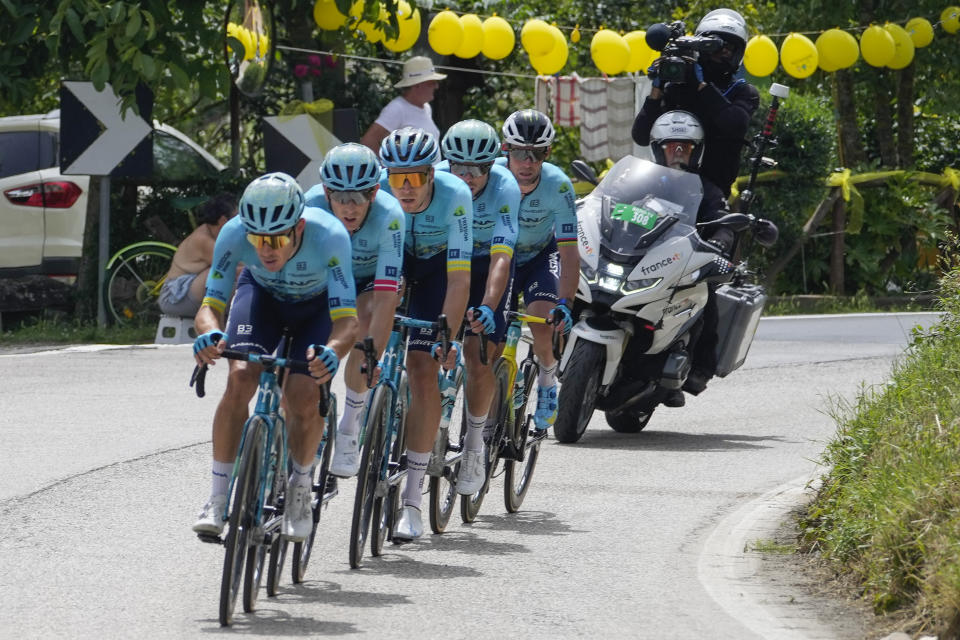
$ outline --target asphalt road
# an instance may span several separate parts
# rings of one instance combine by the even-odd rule
[[[547,441],[522,512],[506,515],[497,478],[476,523],[462,526],[455,516],[447,533],[393,548],[356,571],[348,568],[347,539],[354,481],[341,481],[341,493],[325,511],[306,583],[295,587],[286,579],[277,599],[261,596],[256,614],[238,614],[232,631],[218,628],[217,605],[222,549],[198,542],[189,528],[209,490],[209,426],[227,366],[208,375],[208,398],[198,400],[186,384],[192,367],[189,346],[117,348],[89,347],[0,355],[0,377],[4,389],[0,431],[0,638],[200,637],[220,632],[269,637],[365,636],[430,637],[512,637],[747,638],[760,637],[711,595],[718,590],[697,571],[707,542],[722,520],[762,494],[797,477],[815,475],[816,461],[835,428],[830,411],[865,386],[884,382],[916,323],[932,324],[929,313],[763,319],[746,365],[679,409],[660,408],[641,435],[616,435],[597,414],[580,444],[570,446]]]

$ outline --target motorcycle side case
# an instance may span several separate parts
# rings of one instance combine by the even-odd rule
[[[729,285],[723,285],[716,290],[718,310],[717,376],[724,377],[741,366],[745,360],[756,331],[766,299],[764,287],[756,285],[744,285],[736,288]]]

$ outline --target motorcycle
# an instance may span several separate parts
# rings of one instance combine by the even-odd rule
[[[757,167],[776,163],[762,156],[764,146],[775,144],[770,135],[779,97],[776,93],[766,127],[755,142],[756,159],[742,212],[729,213],[710,223],[697,223],[697,212],[703,192],[699,176],[630,156],[620,159],[598,184],[587,164],[575,160],[573,171],[598,186],[577,204],[580,274],[573,314],[576,319],[560,361],[561,383],[554,434],[560,442],[573,443],[581,438],[595,409],[604,410],[607,423],[617,432],[637,433],[647,425],[657,407],[683,387],[691,368],[691,349],[699,333],[710,287],[715,285],[718,314],[717,376],[724,377],[741,366],[747,356],[766,298],[764,288],[756,283],[745,261],[733,262],[727,255],[736,256],[738,240],[728,254],[700,237],[717,228],[728,228],[739,238],[751,236],[761,245],[771,246],[777,238],[776,225],[748,213]]]

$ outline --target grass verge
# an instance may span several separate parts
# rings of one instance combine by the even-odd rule
[[[43,314],[26,317],[10,324],[9,330],[6,326],[0,336],[0,346],[21,346],[63,344],[131,344],[152,343],[156,333],[156,324],[100,327],[94,322],[71,319],[61,314]]]
[[[916,333],[908,354],[895,366],[892,378],[886,386],[863,390],[852,404],[835,404],[833,411],[839,430],[824,452],[823,461],[830,470],[818,495],[800,521],[804,549],[819,552],[838,572],[853,574],[877,613],[897,613],[911,631],[935,632],[941,639],[960,636],[960,268],[954,268],[941,281],[941,308],[946,313],[941,323],[926,333]]]

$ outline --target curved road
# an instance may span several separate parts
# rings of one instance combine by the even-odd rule
[[[628,436],[611,432],[598,413],[581,442],[573,447],[547,441],[529,494],[519,514],[505,514],[497,479],[476,523],[462,526],[455,517],[447,533],[395,548],[353,572],[347,564],[347,538],[354,481],[344,481],[321,521],[317,548],[304,585],[292,586],[287,576],[277,599],[260,598],[256,614],[238,614],[233,631],[255,636],[438,636],[505,637],[756,638],[755,627],[715,597],[719,588],[697,570],[726,519],[760,496],[798,477],[814,477],[817,459],[834,429],[828,409],[838,398],[851,398],[862,385],[881,383],[908,342],[912,325],[935,322],[932,313],[763,319],[746,365],[679,409],[659,408],[644,433]],[[207,399],[197,399],[186,385],[192,367],[189,346],[120,348],[82,347],[32,353],[7,351],[0,356],[4,411],[0,415],[0,599],[5,637],[198,637],[221,632],[216,619],[222,549],[198,542],[189,528],[209,486],[209,426],[226,367],[211,372]]]

